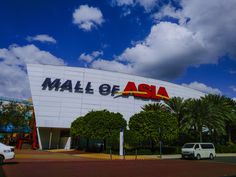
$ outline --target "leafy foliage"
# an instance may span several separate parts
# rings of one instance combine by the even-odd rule
[[[72,122],[71,127],[71,135],[74,136],[82,136],[88,138],[95,138],[105,140],[105,139],[111,141],[115,139],[118,139],[119,133],[121,128],[126,128],[126,121],[120,113],[116,113],[110,112],[106,110],[101,110],[103,111],[92,111],[87,114],[84,116],[78,118],[74,121]]]
[[[142,109],[144,111],[156,111],[160,110],[167,111],[168,110],[168,106],[167,108],[163,103],[159,102],[156,103],[150,104],[148,104],[143,106]]]
[[[169,108],[170,112],[176,116],[178,121],[178,127],[180,128],[182,122],[184,118],[184,115],[186,111],[186,105],[184,99],[179,97],[174,97],[172,98],[167,101],[166,102],[167,107]]]
[[[145,140],[150,140],[155,142],[156,143],[161,140],[167,141],[171,141],[172,139],[176,138],[177,134],[177,121],[176,117],[171,114],[170,113],[159,110],[155,111],[150,111],[144,112],[144,111],[134,115],[130,118],[129,127],[131,131],[135,132],[138,139],[142,141]],[[161,134],[159,130],[159,129],[161,129]]]
[[[181,136],[185,134],[187,136],[192,135],[193,136],[192,140],[196,141],[200,140],[201,142],[203,139],[203,134],[216,139],[218,137],[226,135],[228,132],[229,140],[231,142],[231,131],[234,130],[236,123],[236,105],[235,101],[229,98],[219,95],[214,95],[210,94],[198,99],[189,99],[185,100],[179,97],[174,97],[169,100],[165,102],[165,104],[160,103],[152,104],[145,105],[142,109],[145,111],[160,111],[164,112],[169,111],[172,115],[176,116],[178,123],[178,129]]]
[[[152,147],[152,154],[159,140],[165,141],[165,145],[174,145],[184,143],[188,141],[211,141],[219,142],[218,138],[223,143],[222,139],[226,137],[226,133],[230,142],[232,133],[232,140],[236,141],[236,138],[232,132],[236,131],[236,102],[229,98],[219,95],[212,95],[210,94],[198,99],[189,99],[185,100],[179,97],[174,97],[165,102],[160,102],[152,104],[148,104],[142,107],[143,111],[134,115],[130,118],[129,125],[130,130],[125,130],[125,145],[129,150],[140,148]],[[121,114],[109,112],[109,111],[104,110],[102,111],[93,111],[84,116],[78,118],[71,124],[71,134],[75,136],[82,136],[88,138],[96,138],[104,140],[115,141],[117,142],[120,128],[126,127],[126,123]],[[161,128],[161,134],[159,131]]]
[[[182,126],[190,130],[197,131],[199,134],[199,140],[202,141],[202,133],[203,131],[207,132],[211,135],[225,135],[226,133],[226,122],[228,121],[232,121],[235,119],[235,115],[233,110],[234,108],[231,104],[229,99],[223,96],[217,95],[206,95],[206,96],[200,99],[190,99],[186,101],[187,103],[187,112],[185,116],[186,120],[184,125]]]
[[[27,117],[31,117],[29,115],[29,113],[32,108],[28,106],[12,102],[11,102],[7,104],[5,104],[1,103],[0,108],[1,106],[0,115],[0,124],[1,126],[5,126],[9,124],[13,125],[16,129],[22,127],[27,126],[28,124],[28,122]]]

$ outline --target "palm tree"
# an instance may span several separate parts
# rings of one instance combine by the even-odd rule
[[[143,106],[142,109],[144,111],[157,111],[162,110],[166,111],[167,109],[167,108],[163,103],[159,102],[155,103],[149,104]]]
[[[204,97],[203,100],[204,101],[210,105],[209,107],[209,109],[210,107],[208,116],[209,120],[209,129],[215,131],[215,133],[224,135],[226,132],[226,122],[232,121],[235,117],[235,112],[233,111],[234,107],[230,99],[224,96],[218,95],[211,95],[211,94]]]
[[[142,109],[145,111],[153,111],[160,110],[169,111],[177,117],[178,123],[178,127],[182,132],[187,131],[193,131],[197,132],[200,142],[202,142],[203,132],[207,132],[211,135],[226,135],[226,129],[227,127],[230,142],[231,138],[231,131],[232,127],[236,121],[236,103],[231,99],[224,96],[218,95],[209,94],[199,99],[189,99],[185,100],[179,97],[174,97],[164,103],[157,102],[159,103],[145,105]]]
[[[234,100],[230,98],[226,98],[226,100],[228,103],[230,107],[229,109],[231,110],[226,114],[227,118],[226,123],[226,129],[228,136],[228,142],[232,142],[231,135],[232,131],[236,126],[236,101],[234,101]]]
[[[184,135],[184,129],[182,129],[182,126],[185,114],[186,114],[186,104],[184,99],[180,97],[174,97],[172,98],[167,101],[165,101],[165,104],[167,108],[168,106],[168,110],[177,118],[178,134],[178,140],[177,142],[179,145],[182,144],[181,141],[181,135]]]
[[[184,99],[180,97],[174,97],[165,102],[167,107],[168,107],[171,112],[172,113],[177,117],[178,123],[178,128],[180,128],[186,111],[186,105]]]
[[[202,140],[202,134],[203,130],[208,131],[211,135],[214,134],[223,135],[227,132],[225,131],[226,127],[226,121],[229,121],[233,119],[232,112],[232,106],[231,106],[229,101],[226,97],[219,95],[214,95],[210,94],[198,99],[191,99],[187,101],[187,114],[185,124],[185,128],[194,130],[199,133],[199,137],[200,143]]]
[[[205,119],[204,115],[206,115],[207,111],[207,109],[205,105],[201,99],[188,99],[186,102],[187,109],[186,114],[183,125],[182,125],[185,130],[190,130],[196,131],[199,135],[199,139],[201,143],[202,141],[202,132],[203,128],[207,123],[207,119]]]

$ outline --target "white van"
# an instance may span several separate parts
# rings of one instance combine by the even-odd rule
[[[214,159],[216,155],[215,150],[215,148],[213,144],[211,143],[186,143],[182,148],[181,152],[182,156],[183,159],[188,158],[193,158],[199,160],[203,158],[207,158]]]
[[[8,146],[2,143],[0,143],[0,165],[2,164],[4,160],[13,159],[15,156],[14,147],[12,146]]]

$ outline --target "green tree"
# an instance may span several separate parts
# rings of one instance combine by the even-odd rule
[[[208,119],[206,119],[207,109],[206,105],[203,103],[201,99],[189,99],[186,101],[187,107],[186,115],[185,117],[183,125],[182,123],[182,128],[187,131],[194,131],[198,133],[198,136],[201,143],[202,141],[202,131],[204,127],[208,124]]]
[[[148,112],[143,111],[134,115],[130,118],[129,125],[130,130],[136,133],[137,138],[141,140],[142,141],[146,140],[150,141],[152,150],[154,149],[154,143],[156,143],[161,140],[164,141],[170,141],[176,138],[177,134],[177,121],[176,117],[169,113],[161,110],[157,110],[155,111],[146,111]],[[161,133],[160,135],[159,129],[161,129]]]
[[[86,114],[85,116],[77,118],[76,120],[72,122],[71,127],[71,134],[75,136],[83,136],[87,138],[92,138],[101,139],[104,141],[104,145],[106,144],[106,140],[108,140],[111,142],[118,139],[120,130],[122,128],[126,129],[126,121],[120,113],[116,113],[110,112],[106,110],[101,110],[103,111],[92,111]]]
[[[178,133],[179,131],[178,138],[179,136],[178,141],[180,138],[180,133],[184,133],[183,132],[181,128],[182,122],[184,120],[184,116],[186,111],[186,105],[184,99],[179,97],[173,97],[163,103],[160,102],[152,104],[148,104],[141,108],[145,111],[155,111],[159,110],[168,111],[172,114],[177,118],[178,126]]]
[[[186,105],[184,99],[180,97],[174,97],[172,98],[171,98],[167,101],[165,102],[172,114],[174,114],[176,116],[178,123],[178,128],[182,127],[181,126],[182,121],[183,121],[186,110]]]
[[[156,102],[158,103],[147,104],[142,107],[142,110],[145,111],[156,111],[160,110],[167,111],[168,110],[168,106],[167,108],[166,105],[160,102]]]
[[[189,99],[186,101],[187,109],[185,119],[183,126],[187,129],[192,131],[193,130],[197,132],[199,137],[199,141],[202,142],[203,132],[204,131],[211,135],[224,135],[226,132],[226,122],[229,121],[233,120],[232,107],[229,102],[228,98],[224,97],[225,96],[215,95],[210,94],[198,99]]]
[[[230,137],[232,137],[231,133],[232,135],[232,131],[235,127],[236,129],[236,103],[233,99],[225,97],[223,98],[225,103],[224,105],[226,104],[228,105],[223,107],[224,111],[223,115],[225,120],[226,127],[226,131],[228,136],[228,142],[232,142],[232,138]]]
[[[72,136],[78,136],[89,137],[88,133],[89,131],[87,125],[86,126],[86,121],[84,116],[80,116],[82,117],[79,117],[75,120],[73,121],[71,125],[70,132]]]
[[[7,104],[2,103],[1,108],[0,121],[2,126],[4,126],[8,124],[11,124],[17,129],[27,126],[28,126],[28,121],[27,117],[29,117],[28,115],[32,108],[29,106],[13,102],[11,102]]]

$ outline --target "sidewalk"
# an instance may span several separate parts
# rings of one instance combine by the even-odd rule
[[[46,161],[80,161],[89,160],[84,158],[79,157],[75,157],[69,154],[63,153],[57,153],[45,151],[35,150],[30,150],[26,149],[28,150],[15,150],[15,158],[9,161],[26,162],[39,161],[37,162]]]
[[[236,153],[216,153],[216,157],[236,157]]]
[[[162,155],[161,159],[160,156],[161,155],[138,155],[136,159],[135,155],[128,155],[124,157],[122,156],[116,155],[112,155],[112,159],[115,160],[133,160],[152,160],[169,159],[179,159],[181,158],[181,154],[174,154],[172,155]],[[110,155],[109,154],[97,153],[92,153],[88,154],[84,153],[86,154],[76,154],[72,155],[75,156],[83,158],[100,159],[107,159],[107,160],[111,159]],[[218,153],[220,154],[216,154],[216,157],[236,157],[236,153]]]
[[[181,154],[175,154],[171,155],[162,155],[162,159],[177,159],[181,158]],[[236,153],[216,153],[216,157],[236,157]]]
[[[166,155],[162,155],[162,156],[161,159],[159,155],[138,155],[137,157],[134,155],[128,155],[124,156],[114,155],[110,156],[110,154],[100,153],[90,153],[78,151],[71,151],[57,150],[51,151],[27,150],[16,150],[16,155],[15,159],[18,160],[24,160],[22,161],[29,160],[57,160],[61,161],[88,160],[138,160],[150,160],[171,159],[179,159],[181,158],[181,154]],[[218,157],[236,157],[236,153],[220,153],[215,155]]]
[[[110,156],[110,154],[98,153],[92,153],[86,154],[87,153],[83,154],[74,154],[73,156],[77,157],[93,159],[108,160],[156,160],[160,159],[159,155],[138,155],[137,157],[134,155],[128,155],[124,156],[114,155]]]

